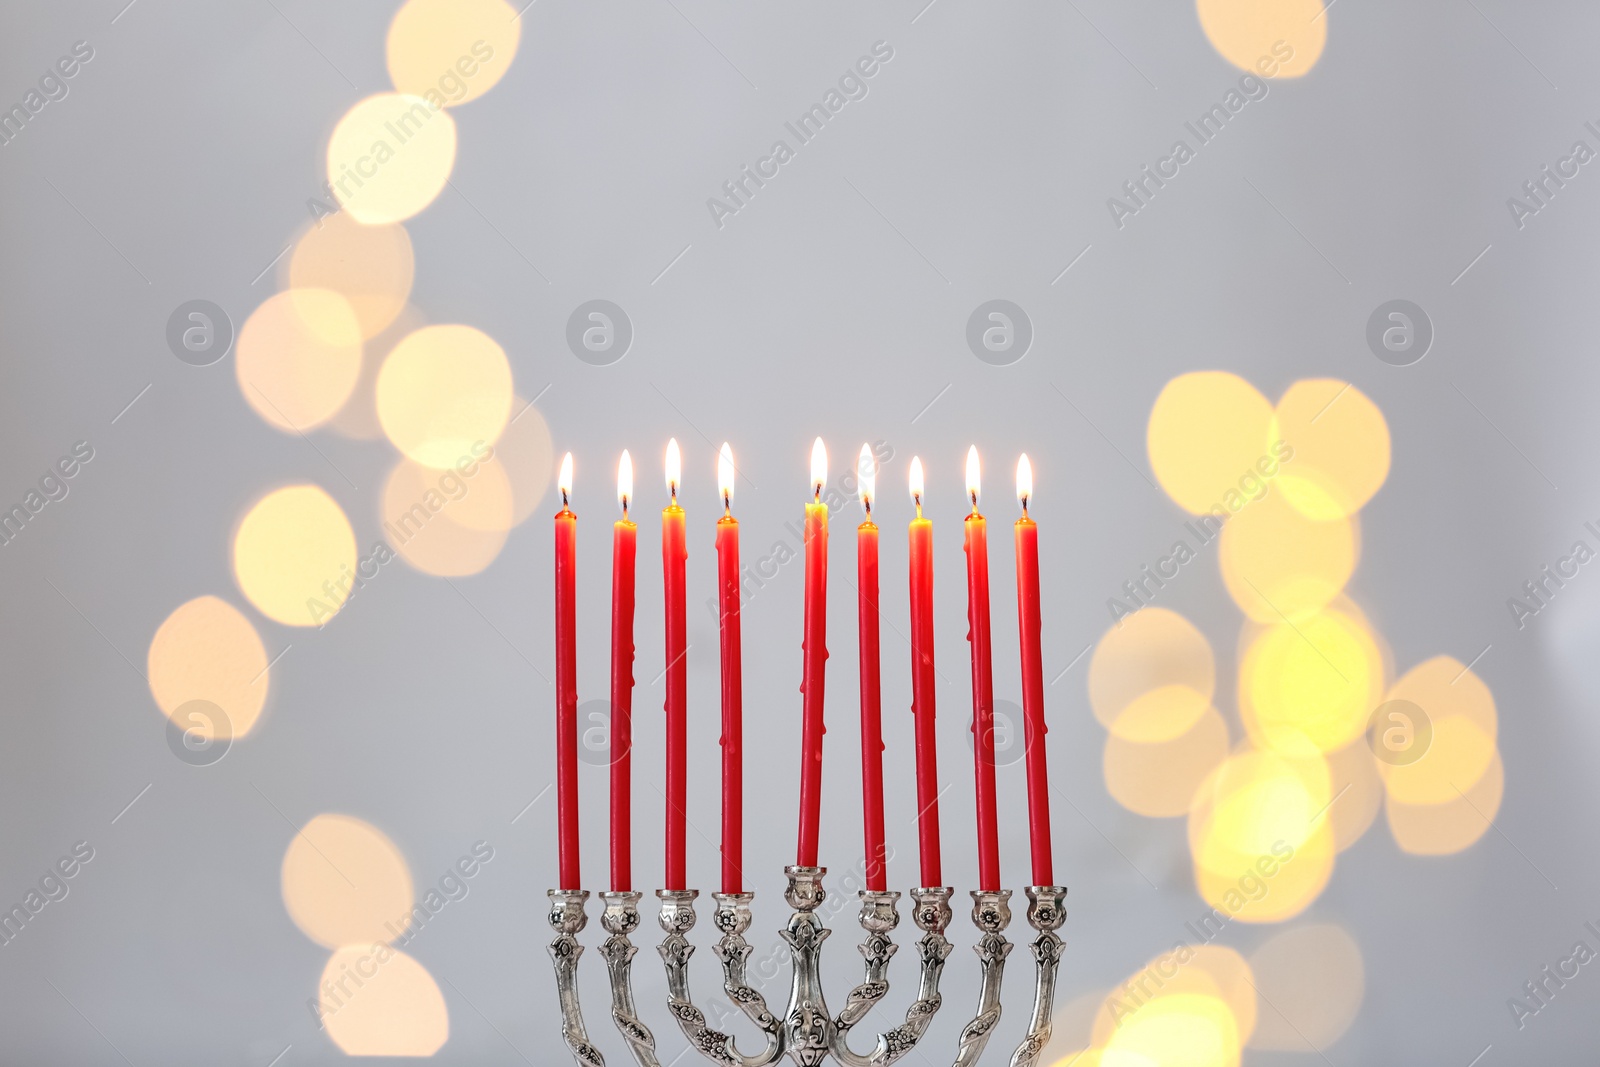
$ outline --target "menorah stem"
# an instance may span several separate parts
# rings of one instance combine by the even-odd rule
[[[1028,1032],[1013,1054],[1010,1067],[1036,1067],[1051,1037],[1054,994],[1063,941],[1056,932],[1064,923],[1066,914],[1063,906],[1068,889],[1058,886],[1032,886],[1025,889],[1030,902],[1027,915],[1029,923],[1039,933],[1030,947],[1036,959],[1037,975],[1033,1013]]]
[[[604,1067],[603,1057],[590,1041],[584,1025],[577,987],[577,966],[583,950],[576,937],[587,924],[585,905],[590,893],[583,890],[551,890],[547,892],[551,903],[549,922],[557,934],[549,947],[556,971],[559,1003],[562,1014],[562,1035],[578,1067]]]
[[[1002,934],[1010,922],[1009,890],[972,891],[973,904],[972,919],[982,934],[975,949],[980,959],[981,981],[978,1012],[960,1034],[957,1056],[952,1067],[972,1067],[977,1064],[1001,1016],[1000,996],[1005,960],[1013,947]]]
[[[822,883],[825,867],[787,866],[788,887],[784,896],[794,912],[781,935],[790,947],[793,964],[791,994],[784,1025],[784,1050],[801,1067],[816,1067],[828,1057],[834,1038],[834,1026],[826,1006],[821,984],[820,966],[821,944],[831,934],[814,912],[826,898]]]
[[[642,894],[635,891],[615,891],[600,893],[604,908],[601,919],[602,927],[610,934],[599,950],[606,962],[612,993],[612,1018],[619,1031],[627,1041],[640,1067],[659,1067],[653,1034],[639,1018],[633,995],[631,980],[631,964],[637,950],[628,936],[638,928],[640,921],[638,904]]]

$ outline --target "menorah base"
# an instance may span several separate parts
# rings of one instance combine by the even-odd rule
[[[661,954],[668,978],[668,1008],[688,1041],[706,1060],[731,1067],[767,1067],[786,1055],[802,1067],[814,1067],[831,1058],[845,1067],[888,1067],[916,1047],[943,1002],[938,985],[952,946],[944,935],[952,918],[950,887],[912,888],[913,919],[923,936],[916,942],[920,963],[917,995],[901,1025],[878,1035],[870,1053],[856,1053],[850,1046],[851,1031],[889,992],[888,965],[897,948],[890,936],[899,923],[898,891],[860,891],[864,974],[836,1016],[829,1013],[821,986],[821,944],[832,934],[815,913],[825,899],[822,867],[790,866],[785,898],[793,913],[780,935],[788,946],[793,967],[788,1003],[781,1017],[770,1011],[762,994],[748,982],[747,963],[753,950],[744,936],[752,922],[753,893],[714,894],[713,924],[721,934],[713,949],[722,966],[724,992],[763,1037],[763,1048],[752,1054],[741,1051],[734,1037],[711,1028],[690,994],[688,965],[695,948],[687,937],[695,924],[696,890],[660,890]],[[973,1067],[979,1062],[1001,1017],[1001,989],[1005,960],[1014,946],[1003,935],[1011,920],[1010,890],[973,890],[972,919],[979,932],[980,990],[977,1011],[960,1033],[952,1067]],[[1049,1040],[1067,890],[1059,886],[1027,886],[1027,921],[1037,933],[1030,947],[1036,962],[1035,996],[1029,1030],[1011,1055],[1010,1067],[1036,1067]],[[653,1034],[638,1016],[632,993],[631,964],[637,950],[629,939],[640,923],[638,891],[603,893],[602,925],[609,934],[602,947],[612,990],[611,1015],[640,1067],[659,1067]],[[557,935],[550,948],[556,971],[563,1037],[578,1067],[603,1067],[604,1060],[586,1033],[577,987],[577,964],[583,950],[576,937],[586,926],[587,890],[550,890],[550,922]]]

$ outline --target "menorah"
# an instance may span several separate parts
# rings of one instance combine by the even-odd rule
[[[691,996],[688,972],[698,890],[658,890],[663,939],[658,948],[667,973],[668,1009],[688,1041],[709,1062],[737,1067],[767,1067],[786,1055],[803,1067],[813,1067],[831,1058],[848,1067],[889,1067],[917,1045],[941,1006],[940,980],[953,944],[944,936],[953,917],[950,887],[912,888],[920,970],[917,993],[900,1026],[878,1034],[872,1051],[859,1054],[849,1044],[854,1029],[889,992],[888,967],[898,948],[891,937],[899,922],[899,891],[860,890],[864,978],[848,994],[838,1015],[829,1015],[821,983],[821,949],[831,932],[816,913],[825,899],[823,866],[787,866],[785,899],[792,912],[781,934],[792,962],[788,1006],[776,1014],[748,980],[747,961],[753,950],[745,936],[752,923],[753,892],[714,893],[713,924],[720,935],[713,949],[722,967],[724,993],[764,1037],[764,1046],[755,1055],[740,1051],[735,1036],[712,1029]],[[960,1031],[953,1066],[978,1065],[1001,1017],[1001,989],[1005,962],[1013,947],[1004,934],[1011,921],[1010,889],[971,892],[981,982],[976,1012]],[[599,948],[609,975],[612,1019],[640,1067],[660,1067],[653,1033],[640,1017],[632,989],[633,935],[641,924],[640,891],[601,892],[601,925],[608,936]],[[1011,1055],[1010,1067],[1036,1067],[1049,1040],[1067,889],[1060,886],[1028,886],[1027,920],[1036,934],[1030,946],[1036,962],[1035,993],[1028,1031]],[[589,891],[551,889],[549,922],[557,935],[549,947],[555,968],[564,1040],[579,1067],[603,1067],[604,1059],[586,1031],[577,981]]]

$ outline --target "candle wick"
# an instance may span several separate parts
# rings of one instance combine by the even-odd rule
[[[568,491],[564,486],[561,491],[563,509],[567,508],[569,506]]]
[[[863,505],[866,516],[870,518],[872,510],[872,505],[870,496],[863,496]]]
[[[676,482],[670,482],[669,485],[671,504],[676,507],[677,486]]]
[[[913,495],[916,511],[917,518],[922,518],[922,499],[920,493],[914,493]]]
[[[723,494],[723,499],[725,510],[725,517],[731,517],[731,494],[725,490]]]
[[[972,490],[970,493],[970,497],[972,504],[972,510],[975,515],[978,510],[978,494],[976,490]]]
[[[1022,513],[1024,518],[1028,517],[1029,495],[1024,493],[1021,497]]]
[[[623,494],[621,498],[621,509],[624,520],[626,520],[628,516],[629,504],[627,495]]]
[[[817,482],[814,487],[814,503],[820,503],[820,498],[823,487],[822,482]]]

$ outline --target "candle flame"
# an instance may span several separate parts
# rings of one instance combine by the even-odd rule
[[[562,460],[558,477],[558,485],[564,507],[568,504],[573,482],[573,455],[567,451]]]
[[[814,491],[814,499],[819,502],[827,479],[827,456],[823,440],[819,437],[814,440],[811,457],[811,478]]]
[[[1016,479],[1018,495],[1024,516],[1026,516],[1030,499],[1033,492],[1033,481],[1030,461],[1024,452],[1018,459]]]
[[[911,460],[909,478],[910,493],[917,509],[918,518],[920,517],[922,500],[924,493],[924,477],[923,468],[919,457],[914,456]]]
[[[866,515],[870,518],[875,487],[876,461],[868,445],[863,444],[858,460],[858,470],[859,496]]]
[[[670,496],[675,504],[679,484],[681,480],[681,459],[679,447],[675,438],[671,438],[668,443],[665,463],[666,481]]]
[[[731,511],[731,499],[733,494],[735,478],[735,469],[730,445],[725,441],[719,450],[718,469],[719,485],[725,508],[725,513]]]
[[[973,511],[977,512],[980,482],[980,465],[977,451],[975,445],[969,448],[966,463],[966,478],[968,494],[972,504]]]
[[[619,500],[624,518],[627,517],[630,501],[633,495],[633,466],[629,452],[625,448],[619,460],[617,482]]]

